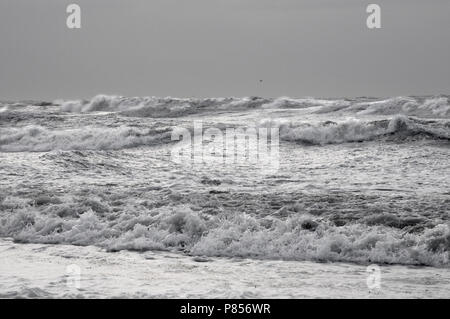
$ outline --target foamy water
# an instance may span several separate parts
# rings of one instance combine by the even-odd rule
[[[365,266],[345,263],[324,263],[266,260],[193,257],[165,252],[151,252],[139,253],[127,251],[109,253],[92,246],[87,247],[59,245],[15,244],[4,238],[0,243],[0,252],[4,258],[0,259],[0,298],[24,297],[29,298],[447,298],[450,287],[450,276],[448,269],[424,267],[391,266],[385,265],[380,267],[380,281],[377,287],[368,286],[368,272]],[[73,272],[67,271],[75,266],[79,271],[79,283],[73,286]]]
[[[190,258],[206,258],[211,265],[221,264],[250,272],[283,271],[297,267],[301,269],[319,269],[316,275],[325,277],[334,271],[364,269],[368,264],[396,265],[399,274],[410,272],[418,276],[445,273],[449,266],[450,236],[449,214],[450,202],[450,110],[448,97],[401,97],[386,99],[304,99],[224,98],[205,99],[145,98],[129,98],[114,96],[98,96],[89,101],[0,103],[0,236],[14,241],[3,241],[2,268],[21,273],[17,263],[29,256],[31,265],[41,266],[35,257],[48,264],[52,255],[40,255],[27,244],[36,244],[39,250],[65,252],[78,263],[84,263],[82,254],[93,254],[88,259],[100,268],[95,276],[108,269],[101,261],[126,255],[132,266],[147,255],[160,251],[176,255],[181,264],[198,265]],[[216,128],[222,131],[230,127],[279,128],[279,170],[268,172],[251,163],[226,165],[213,155],[202,165],[173,161],[171,134],[175,127],[184,127],[192,131],[194,121],[201,121],[205,129]],[[254,291],[245,285],[232,292],[234,296],[260,296],[330,296],[337,291],[330,283],[329,293],[324,289]],[[8,274],[0,280],[10,288],[0,291],[11,296],[27,295],[28,288],[39,287],[37,294],[65,295],[69,292],[45,284],[37,285],[30,276],[22,287]],[[147,290],[143,295],[177,296],[178,292],[160,282],[156,291]],[[117,284],[113,294],[138,295],[143,292],[136,287],[127,292],[127,284]],[[445,296],[449,278],[432,282],[437,296]],[[277,279],[277,287],[284,287],[293,278],[288,274]],[[105,286],[91,293],[97,296],[113,296]],[[249,260],[250,268],[231,262],[230,257]],[[404,286],[417,285],[417,295],[427,285],[425,280]],[[212,285],[218,296],[225,296],[222,284]],[[212,265],[201,270],[204,276],[214,275]],[[191,294],[201,296],[205,291]],[[8,255],[13,250],[21,253]]]

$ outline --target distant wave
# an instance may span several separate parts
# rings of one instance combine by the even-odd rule
[[[379,115],[392,115],[399,114],[429,117],[443,118],[450,117],[450,107],[449,98],[444,96],[439,97],[427,98],[398,97],[381,100],[367,101],[356,101],[347,105],[345,104],[340,104],[338,108],[336,105],[324,105],[317,113],[326,113],[339,111],[353,113],[363,115],[368,115],[372,114]]]
[[[233,98],[209,98],[205,99],[193,98],[176,98],[168,97],[164,98],[152,97],[132,97],[97,95],[91,101],[81,100],[61,102],[61,111],[78,113],[89,112],[118,112],[124,115],[138,117],[175,117],[209,111],[240,110],[259,108],[264,109],[301,108],[313,108],[312,113],[332,113],[336,112],[363,115],[373,114],[382,115],[392,115],[399,114],[424,117],[445,118],[450,117],[450,104],[448,96],[426,97],[397,97],[386,99],[359,98],[353,99],[327,99],[305,98],[296,99],[287,97],[282,97],[274,99],[269,99],[257,97]]]
[[[269,101],[259,97],[240,98],[214,98],[206,99],[184,98],[178,98],[138,97],[130,98],[119,96],[98,95],[89,101],[67,101],[61,104],[62,111],[69,112],[77,112],[79,113],[100,111],[107,112],[119,112],[123,115],[127,116],[142,117],[177,117],[196,113],[204,111],[221,110],[239,110],[259,107]]]

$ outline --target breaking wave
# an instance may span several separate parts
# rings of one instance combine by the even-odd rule
[[[155,208],[126,206],[124,211],[117,212],[111,204],[105,203],[94,197],[77,202],[50,197],[36,199],[33,203],[18,202],[11,198],[3,199],[2,207],[14,207],[14,214],[0,214],[0,235],[14,238],[15,242],[56,244],[91,245],[102,247],[110,251],[127,250],[135,250],[139,251],[156,250],[181,251],[188,254],[202,256],[239,257],[264,259],[302,260],[325,261],[341,261],[361,263],[380,263],[443,266],[449,266],[450,236],[449,224],[440,224],[429,227],[420,233],[376,223],[349,223],[339,227],[316,216],[298,213],[283,219],[273,215],[263,217],[244,213],[226,212],[212,215],[192,210],[189,206],[180,205]]]
[[[257,97],[239,98],[212,98],[206,99],[184,98],[173,98],[169,97],[165,98],[153,97],[138,97],[130,98],[119,96],[98,95],[89,101],[67,101],[61,104],[62,111],[79,113],[100,111],[107,112],[118,112],[125,116],[142,117],[177,117],[206,111],[225,110],[239,110],[259,107],[269,100]]]
[[[39,126],[28,126],[20,128],[0,128],[0,152],[24,152],[28,151],[37,152],[42,152],[54,150],[113,150],[136,147],[143,145],[155,145],[166,139],[170,140],[171,131],[167,128],[155,129],[139,129],[123,126],[115,128],[105,128],[87,127],[80,129],[52,130]]]
[[[262,123],[261,126],[279,127],[281,140],[295,142],[317,145],[332,144],[336,144],[348,142],[361,142],[384,138],[395,140],[411,138],[424,138],[450,140],[450,127],[448,122],[428,122],[416,120],[402,116],[397,116],[390,120],[366,121],[353,119],[338,123],[331,121],[313,125],[308,123],[289,123],[270,120]]]
[[[275,99],[269,99],[258,97],[232,98],[186,98],[132,97],[97,95],[91,100],[66,101],[61,103],[61,110],[65,112],[83,113],[88,112],[118,112],[126,116],[141,117],[175,117],[209,111],[240,110],[259,108],[264,109],[298,108],[303,109],[311,108],[313,113],[332,113],[336,112],[363,115],[371,114],[384,115],[391,115],[400,114],[414,116],[440,118],[450,118],[450,104],[448,96],[426,97],[398,97],[386,99],[361,98],[351,99],[329,99],[280,97]]]
[[[401,114],[425,117],[441,117],[445,118],[450,116],[450,105],[448,97],[440,97],[424,99],[423,98],[401,97],[394,98],[378,101],[357,103],[346,109],[349,111],[353,111],[359,114],[379,114],[386,115]]]

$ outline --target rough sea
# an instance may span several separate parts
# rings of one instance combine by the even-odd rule
[[[334,99],[300,98],[192,98],[128,97],[99,95],[90,100],[0,102],[0,297],[313,297],[450,297],[450,96]],[[203,128],[225,133],[228,128],[276,128],[279,133],[277,168],[268,170],[251,162],[225,163],[219,153],[213,153],[201,163],[174,160],[171,152],[176,142],[170,138],[176,127],[191,130],[200,121]],[[381,288],[369,289],[366,283],[368,265],[381,266]],[[79,265],[81,272],[81,289],[66,286],[67,265]],[[220,140],[203,141],[206,148],[219,145]]]

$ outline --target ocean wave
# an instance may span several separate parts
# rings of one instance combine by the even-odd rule
[[[174,128],[167,126],[146,129],[127,126],[111,127],[88,127],[72,129],[51,129],[40,126],[31,125],[18,128],[0,128],[0,152],[45,152],[55,150],[115,150],[169,143]],[[366,121],[354,119],[338,122],[327,121],[318,124],[298,123],[273,119],[260,121],[259,127],[278,127],[280,140],[288,142],[316,145],[337,144],[351,142],[360,142],[384,139],[388,141],[410,141],[427,139],[436,140],[450,140],[450,123],[441,121],[422,121],[402,116],[397,116],[389,120]],[[225,131],[227,126],[221,125],[220,130]],[[193,127],[187,127],[191,132]]]
[[[296,99],[288,97],[281,97],[272,100],[267,103],[262,105],[262,108],[270,109],[291,108],[296,109],[320,107],[325,107],[331,110],[332,109],[336,110],[341,109],[347,107],[351,105],[350,101],[341,99],[337,100],[332,100],[312,98],[298,98]]]
[[[209,111],[240,110],[259,108],[264,109],[281,109],[285,108],[296,109],[310,109],[315,113],[332,113],[336,112],[363,115],[392,115],[399,114],[424,117],[445,118],[450,117],[450,105],[448,96],[424,97],[397,97],[385,99],[358,98],[354,99],[333,99],[299,98],[282,97],[274,99],[268,99],[259,97],[229,98],[202,98],[142,97],[131,97],[98,95],[90,100],[65,101],[61,103],[61,110],[65,112],[83,113],[88,112],[118,112],[126,116],[143,117],[175,117]]]
[[[358,142],[367,141],[384,138],[389,138],[392,140],[418,137],[423,138],[450,140],[450,127],[448,122],[427,122],[416,120],[402,116],[396,116],[389,120],[365,121],[364,120],[352,119],[341,122],[337,122],[329,121],[317,124],[301,123],[293,123],[289,121],[284,121],[272,120],[262,121],[260,125],[264,127],[279,127],[280,139],[286,141],[303,143],[316,145],[333,144],[337,144],[349,142]]]
[[[339,227],[328,221],[312,215],[299,213],[282,218],[272,215],[256,216],[242,212],[224,212],[212,215],[192,210],[189,206],[180,205],[155,208],[127,206],[119,212],[99,198],[91,197],[77,202],[68,200],[60,201],[34,201],[32,205],[9,198],[3,199],[2,207],[14,207],[14,215],[4,211],[0,216],[0,236],[14,237],[15,242],[56,244],[91,245],[102,247],[109,251],[130,250],[144,251],[149,250],[181,251],[190,255],[203,256],[238,257],[264,259],[303,260],[336,262],[340,261],[362,263],[381,263],[415,265],[449,266],[450,238],[450,226],[444,223],[428,226],[421,232],[407,231],[398,227],[375,221],[359,222],[351,222]]]
[[[450,117],[450,105],[449,98],[444,96],[439,97],[425,98],[403,97],[398,97],[381,100],[367,101],[356,101],[348,105],[343,104],[333,105],[323,105],[316,113],[346,112],[361,115],[394,115],[399,114],[424,117],[445,118]]]
[[[187,98],[176,98],[168,97],[164,98],[156,97],[135,97],[131,98],[120,96],[97,95],[92,100],[88,101],[79,100],[77,101],[67,101],[61,104],[62,111],[79,113],[104,111],[105,112],[118,112],[125,116],[142,117],[177,117],[197,113],[204,111],[219,110],[238,110],[259,107],[268,101],[260,97],[237,98],[211,98],[207,99]]]
[[[54,150],[113,150],[136,147],[143,145],[154,145],[160,143],[164,140],[170,140],[171,132],[169,128],[151,129],[140,129],[124,126],[113,128],[87,127],[76,129],[56,130],[52,130],[39,126],[28,126],[20,128],[0,128],[0,152],[24,152],[28,151],[37,152],[44,152]]]

